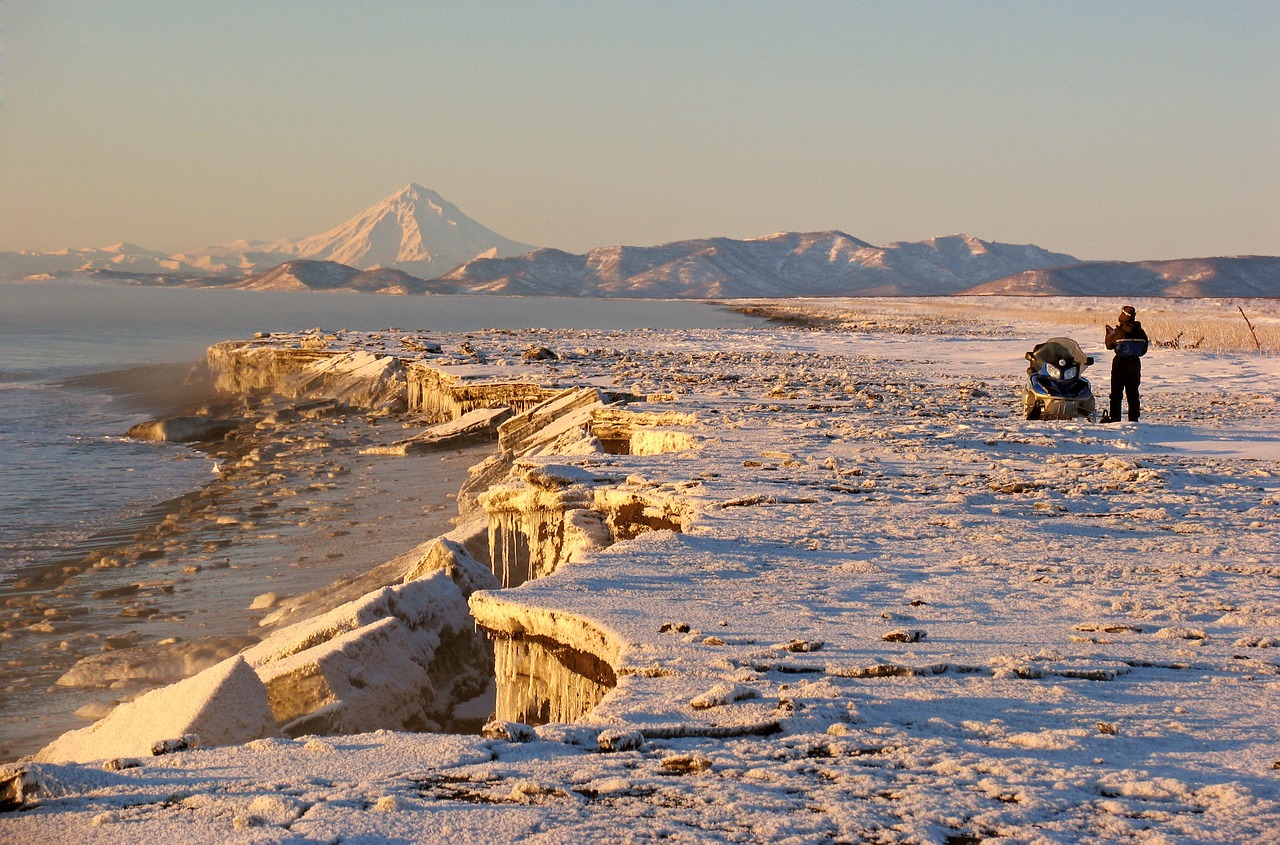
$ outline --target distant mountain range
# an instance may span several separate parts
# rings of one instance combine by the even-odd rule
[[[964,234],[877,246],[841,232],[781,233],[753,239],[705,238],[648,247],[608,246],[579,255],[553,249],[539,249],[499,236],[429,189],[411,184],[338,227],[307,238],[270,243],[245,241],[169,255],[130,244],[48,253],[0,252],[0,278],[44,278],[83,273],[107,281],[144,285],[235,287],[256,290],[346,290],[394,294],[461,293],[587,297],[721,299],[814,296],[1046,295],[1232,297],[1280,297],[1280,258],[1251,256],[1144,262],[1087,262],[1036,246],[993,243]]]
[[[158,274],[172,282],[211,277],[241,277],[265,272],[285,262],[297,260],[333,261],[361,270],[392,268],[421,278],[437,276],[475,258],[514,256],[535,248],[501,236],[471,218],[436,193],[413,183],[334,229],[309,237],[268,242],[243,240],[169,255],[126,243],[98,249],[75,249],[52,253],[0,252],[0,278],[20,278],[33,275],[101,271],[111,274]]]
[[[755,239],[714,238],[685,241],[653,247],[604,247],[580,256],[546,248],[510,258],[471,261],[443,277],[470,290],[508,294],[544,294],[644,298],[717,298],[879,295],[951,295],[1023,270],[1079,263],[1076,258],[1035,247],[992,243],[963,235],[878,247],[838,231],[814,233],[781,233]]]
[[[1054,295],[1152,297],[1196,297],[1269,298],[1280,297],[1280,257],[1243,256],[1134,262],[1090,262],[1058,267],[1029,270],[974,287],[965,293],[980,295]]]

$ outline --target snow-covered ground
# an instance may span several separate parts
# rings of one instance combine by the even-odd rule
[[[599,379],[657,396],[653,409],[694,414],[683,448],[658,454],[547,456],[537,459],[551,475],[583,466],[685,516],[682,531],[644,531],[516,589],[486,592],[471,603],[580,626],[585,651],[606,640],[616,652],[618,684],[587,717],[510,738],[394,733],[275,739],[140,759],[134,768],[28,763],[41,788],[37,807],[0,816],[0,840],[19,842],[574,842],[595,841],[973,843],[980,842],[1275,842],[1280,825],[1280,425],[1274,393],[1280,358],[1157,348],[1144,362],[1144,418],[1138,425],[1022,421],[1018,396],[1029,348],[1052,335],[1072,335],[1101,363],[1089,371],[1101,400],[1108,389],[1101,333],[1110,311],[1079,316],[1002,308],[989,316],[919,315],[919,304],[828,328],[713,331],[468,333],[469,344],[494,360],[537,342],[557,350],[562,381]]]

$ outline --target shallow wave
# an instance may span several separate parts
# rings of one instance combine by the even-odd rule
[[[209,479],[209,461],[203,454],[184,446],[138,442],[123,436],[128,427],[142,418],[138,411],[118,404],[106,393],[70,390],[57,385],[29,383],[9,384],[0,389],[0,474],[6,481],[0,488],[0,571],[8,572],[40,561],[55,551],[83,539],[109,525],[164,500],[195,489]]]
[[[59,384],[70,389],[85,391],[100,391],[125,408],[153,415],[169,415],[184,412],[206,401],[212,395],[212,380],[207,366],[202,362],[178,362],[135,366],[88,373],[63,379]]]

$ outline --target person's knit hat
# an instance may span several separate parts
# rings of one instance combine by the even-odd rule
[[[1131,320],[1136,317],[1136,311],[1134,307],[1130,305],[1126,305],[1121,308],[1121,317]]]

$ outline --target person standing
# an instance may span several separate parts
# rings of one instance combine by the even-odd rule
[[[1133,306],[1125,305],[1119,313],[1117,326],[1106,325],[1105,342],[1106,349],[1114,351],[1109,414],[1103,418],[1103,422],[1114,422],[1120,419],[1122,400],[1127,397],[1129,421],[1138,421],[1140,413],[1139,389],[1141,378],[1141,358],[1147,351],[1149,345],[1147,336],[1136,316],[1136,311]]]

